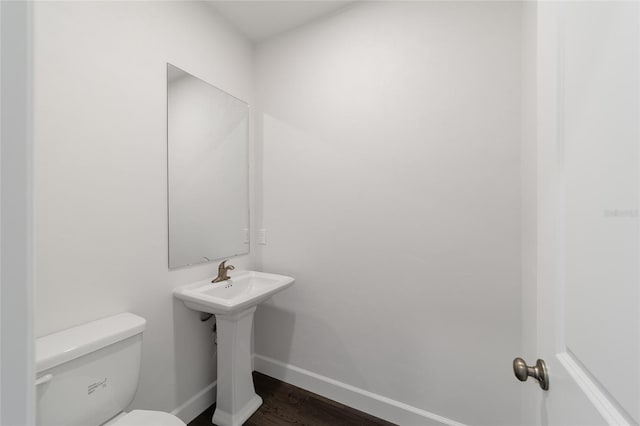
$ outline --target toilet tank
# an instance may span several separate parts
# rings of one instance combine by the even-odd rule
[[[135,394],[140,372],[142,341],[142,334],[146,323],[145,319],[130,313],[124,313],[95,321],[36,339],[36,376],[37,410],[36,423],[40,426],[97,426],[115,416],[131,403]]]

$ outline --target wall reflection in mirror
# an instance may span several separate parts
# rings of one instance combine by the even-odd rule
[[[249,249],[248,165],[249,105],[204,81],[168,63],[167,70],[168,183],[169,251],[169,268],[175,268],[248,253]]]

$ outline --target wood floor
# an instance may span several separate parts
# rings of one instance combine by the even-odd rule
[[[253,375],[256,393],[263,398],[263,405],[251,416],[244,426],[280,426],[284,425],[309,426],[393,426],[393,424],[299,388],[254,371]],[[191,422],[187,426],[212,426],[211,420],[216,405],[213,405]]]

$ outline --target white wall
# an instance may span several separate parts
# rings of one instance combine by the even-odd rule
[[[33,384],[35,376],[32,306],[33,302],[32,263],[32,157],[33,153],[31,125],[31,40],[30,36],[31,22],[30,5],[26,2],[0,2],[0,91],[1,95],[0,110],[0,231],[1,236],[0,253],[0,366],[0,424],[8,426],[28,426],[34,423],[35,390]]]
[[[252,102],[251,45],[238,35],[205,4],[188,2],[44,2],[34,5],[35,117],[35,236],[36,336],[42,336],[77,324],[128,310],[149,320],[144,336],[143,371],[134,407],[171,411],[215,380],[215,350],[209,325],[200,323],[198,314],[173,300],[171,292],[175,286],[214,275],[216,265],[210,264],[169,272],[167,265],[166,66],[167,61],[246,101]],[[233,261],[240,268],[250,266],[248,255]]]
[[[519,424],[521,385],[512,376],[511,361],[521,351],[521,170],[521,5],[511,2],[376,2],[360,4],[322,21],[259,44],[256,53],[257,91],[260,113],[257,125],[262,136],[261,226],[267,229],[268,245],[261,247],[258,263],[264,270],[296,276],[297,284],[257,310],[255,353],[446,418],[474,425]]]

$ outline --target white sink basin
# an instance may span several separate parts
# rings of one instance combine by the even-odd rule
[[[288,276],[252,271],[241,271],[231,274],[231,280],[211,284],[211,279],[205,280],[179,287],[174,290],[174,295],[183,301],[187,307],[198,311],[221,315],[230,315],[252,307],[269,298],[275,293],[287,288],[294,283],[294,278]]]
[[[179,287],[174,290],[174,296],[182,300],[188,308],[216,315],[218,350],[217,362],[218,366],[216,408],[211,422],[220,426],[240,426],[262,405],[262,398],[255,393],[252,376],[251,351],[251,342],[253,319],[256,305],[272,296],[276,292],[286,289],[294,283],[294,278],[280,275],[250,271],[233,272],[229,280],[213,284],[210,279]]]

